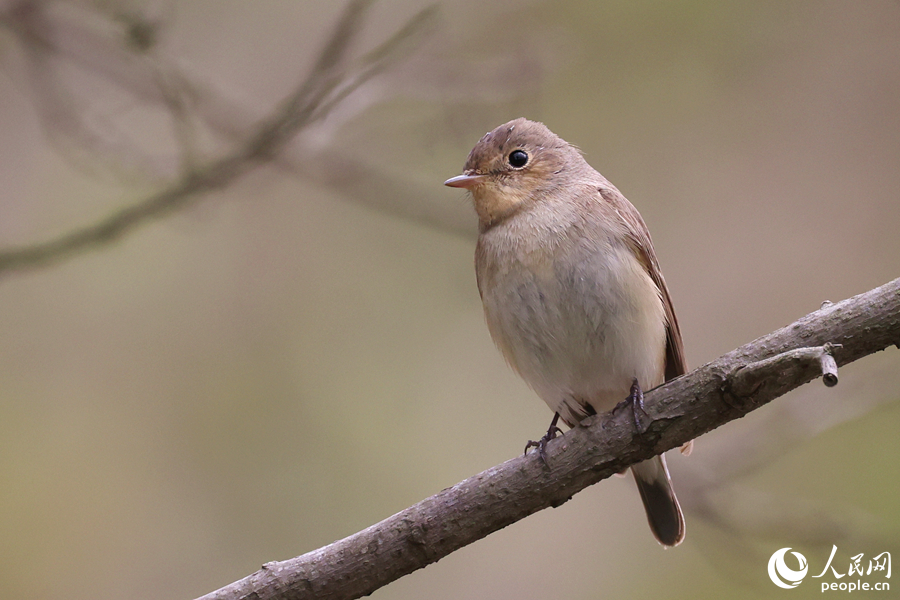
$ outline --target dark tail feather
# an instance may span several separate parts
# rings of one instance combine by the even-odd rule
[[[646,511],[651,530],[660,544],[671,547],[676,546],[683,541],[685,534],[685,526],[681,510],[673,490],[667,467],[663,456],[658,456],[631,467]]]

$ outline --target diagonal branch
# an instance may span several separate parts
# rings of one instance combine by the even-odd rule
[[[645,394],[645,409],[651,422],[640,435],[635,435],[632,409],[624,403],[605,415],[594,416],[547,446],[549,469],[533,454],[513,459],[470,478],[349,537],[293,559],[268,563],[254,574],[207,595],[199,600],[310,598],[339,600],[361,597],[539,510],[561,505],[582,489],[649,457],[682,444],[742,416],[822,374],[837,375],[827,354],[840,366],[893,345],[900,347],[900,278],[878,288],[836,304],[829,304],[792,324],[730,352],[712,362]]]
[[[322,118],[343,98],[409,51],[410,41],[434,22],[435,7],[426,8],[415,15],[395,34],[361,59],[353,62],[347,60],[348,50],[356,38],[370,0],[353,0],[348,5],[309,75],[283,103],[275,113],[260,123],[252,134],[231,153],[210,163],[193,169],[168,187],[133,205],[121,209],[101,221],[45,242],[0,250],[0,275],[12,271],[33,268],[62,260],[82,251],[108,244],[141,224],[198,200],[200,195],[226,186],[250,170],[273,158],[303,128]]]

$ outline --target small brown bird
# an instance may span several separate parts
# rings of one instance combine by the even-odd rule
[[[590,414],[609,411],[619,402],[686,372],[682,337],[646,225],[635,207],[606,179],[586,163],[579,150],[552,133],[544,124],[520,118],[509,122],[486,134],[470,152],[462,175],[446,180],[445,185],[470,190],[480,224],[475,259],[477,280],[491,337],[511,366],[555,412],[550,428],[540,442],[528,442],[543,455],[544,445],[557,434],[559,417],[571,428]],[[683,541],[685,530],[682,513],[674,492],[663,455],[631,467],[653,532],[660,544],[673,547]]]

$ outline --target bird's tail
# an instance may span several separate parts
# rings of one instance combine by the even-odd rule
[[[681,510],[672,486],[664,456],[660,455],[631,467],[646,511],[651,530],[660,544],[670,547],[679,545],[683,540],[685,535],[685,525]]]

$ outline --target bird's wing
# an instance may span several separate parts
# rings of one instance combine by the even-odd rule
[[[648,229],[636,208],[613,187],[609,189],[601,189],[601,195],[613,208],[625,226],[626,240],[659,290],[667,320],[665,380],[667,381],[685,373],[687,368],[682,337],[669,292],[654,250]]]

